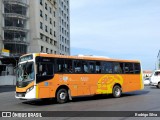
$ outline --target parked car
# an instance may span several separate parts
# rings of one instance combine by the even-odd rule
[[[160,88],[160,70],[155,70],[151,77],[151,83],[150,84],[157,87],[158,88]]]

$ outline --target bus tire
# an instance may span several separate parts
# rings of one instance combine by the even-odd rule
[[[119,98],[121,96],[122,92],[121,87],[117,85],[116,84],[113,88],[113,97],[115,98]]]
[[[68,92],[66,89],[60,88],[62,89],[59,89],[56,95],[56,99],[58,103],[62,104],[67,102],[69,97]]]

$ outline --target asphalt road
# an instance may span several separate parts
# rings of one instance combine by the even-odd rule
[[[58,104],[52,100],[45,102],[40,100],[32,101],[24,101],[16,99],[15,100],[14,93],[15,87],[13,86],[0,86],[0,111],[160,111],[160,90],[155,87],[149,86],[145,86],[145,90],[128,93],[123,94],[121,98],[113,98],[110,96],[99,96],[83,97],[75,98],[71,101],[67,103],[63,104]],[[139,118],[127,117],[112,118],[104,117],[99,118],[95,117],[90,117],[86,118],[86,117],[82,119],[92,120],[103,119],[105,120],[112,119],[114,119],[112,120],[119,119],[123,120],[130,119],[137,119]],[[53,119],[63,120],[74,120],[76,118],[68,116],[66,117],[61,118],[57,117],[55,118]],[[149,120],[154,119],[152,120],[158,119],[156,120],[160,119],[156,117],[152,117],[148,118],[140,118]],[[81,117],[75,117],[79,120],[83,118]],[[52,119],[54,118],[45,118],[46,119]],[[92,113],[95,114],[95,112]],[[45,119],[43,118],[41,118],[41,119]]]

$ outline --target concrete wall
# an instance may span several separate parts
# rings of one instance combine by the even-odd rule
[[[11,76],[0,76],[0,85],[16,85],[16,77],[14,76],[9,75]]]

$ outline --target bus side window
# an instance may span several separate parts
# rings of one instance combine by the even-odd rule
[[[82,61],[83,69],[84,74],[85,73],[89,73],[89,69],[88,62],[86,61]]]
[[[89,62],[89,72],[91,73],[95,73],[95,62]]]
[[[139,74],[141,70],[140,71],[141,67],[140,69],[140,64],[138,63],[134,63],[134,72],[135,74]]]
[[[52,76],[53,74],[53,64],[49,63],[40,63],[39,66],[38,70],[38,74],[42,76]]]
[[[62,59],[57,59],[57,72],[59,73],[63,73],[64,71],[64,60]]]
[[[113,63],[111,62],[102,62],[102,72],[106,74],[109,73],[109,74],[113,73]]]
[[[73,73],[73,71],[72,60],[66,59],[64,65],[65,74],[66,73]]]
[[[95,70],[96,68],[96,73],[101,73],[101,63],[100,62],[96,62],[96,66]]]
[[[81,73],[82,69],[81,71],[81,67],[82,65],[80,60],[75,60],[74,63],[74,72],[77,73]]]
[[[134,72],[133,67],[133,63],[125,63],[124,69],[125,73],[133,74]]]
[[[115,63],[113,64],[114,72],[114,73],[121,74],[122,73],[122,69],[123,69],[122,65],[119,64],[121,63]]]

